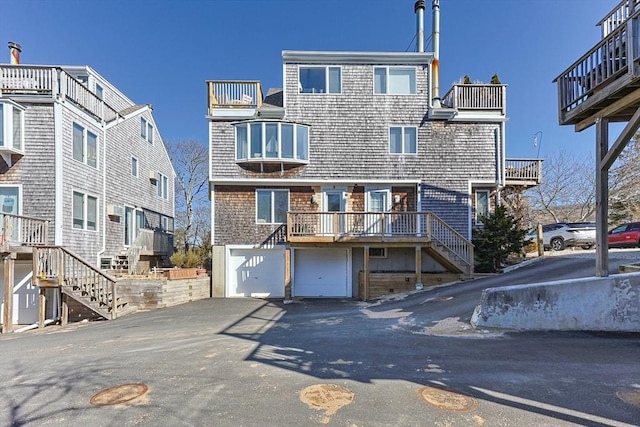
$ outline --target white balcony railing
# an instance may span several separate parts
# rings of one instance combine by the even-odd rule
[[[213,108],[256,108],[262,105],[263,96],[260,81],[207,81],[208,91],[208,106],[210,116]]]
[[[445,106],[459,110],[494,111],[498,111],[502,114],[506,114],[506,85],[498,84],[455,84],[444,96],[442,102]]]
[[[59,68],[25,65],[0,65],[0,95],[41,96],[53,98],[60,96],[99,119],[108,121],[114,118],[118,112],[90,90],[81,82]]]
[[[359,242],[386,240],[413,238],[417,241],[431,242],[450,252],[466,265],[472,265],[473,251],[473,245],[465,238],[433,213],[421,212],[287,212],[287,241],[315,241],[361,241]]]

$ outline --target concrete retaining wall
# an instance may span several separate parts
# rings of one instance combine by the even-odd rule
[[[602,277],[591,277],[571,280],[485,289],[482,294],[480,303],[475,309],[471,322],[476,327],[489,327],[522,330],[582,330],[636,332],[640,332],[640,272]]]

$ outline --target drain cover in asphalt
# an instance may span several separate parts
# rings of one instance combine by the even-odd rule
[[[616,396],[620,399],[629,404],[640,407],[640,391],[618,391],[617,393],[616,391]]]
[[[318,384],[306,388],[300,392],[300,400],[305,403],[311,408],[321,410],[325,410],[325,418],[322,423],[328,422],[328,417],[332,416],[341,408],[351,403],[354,398],[354,393],[342,386],[330,384]]]
[[[453,392],[436,388],[426,386],[419,390],[419,396],[426,402],[436,407],[444,410],[462,412],[474,411],[478,406],[477,400],[468,396]]]
[[[90,404],[97,406],[117,405],[125,403],[145,394],[148,390],[148,386],[144,384],[123,384],[108,388],[97,393],[90,399]]]

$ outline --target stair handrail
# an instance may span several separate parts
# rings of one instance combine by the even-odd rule
[[[470,274],[473,274],[474,246],[471,242],[435,214],[433,213],[428,213],[427,227],[428,227],[427,233],[430,239],[437,242],[446,248],[460,260],[470,268]],[[434,231],[434,224],[444,230],[444,233],[438,233]]]
[[[33,273],[38,280],[57,280],[59,285],[67,283],[70,278],[67,273],[72,273],[71,269],[76,270],[75,265],[71,265],[67,260],[70,259],[81,264],[79,268],[90,271],[92,275],[100,277],[105,280],[98,280],[98,283],[105,282],[107,290],[102,285],[95,289],[94,288],[96,301],[100,304],[106,305],[110,310],[112,319],[117,318],[117,312],[116,277],[102,271],[83,258],[72,250],[65,247],[52,245],[42,245],[34,247],[34,260]],[[89,277],[86,273],[80,276]],[[80,278],[76,276],[75,279]]]

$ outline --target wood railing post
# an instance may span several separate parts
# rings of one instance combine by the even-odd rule
[[[339,219],[338,214],[339,213],[335,212],[333,214],[333,229],[334,241],[336,241],[338,240],[339,232]]]
[[[2,334],[9,332],[13,329],[13,316],[12,312],[13,298],[14,274],[14,258],[15,254],[10,254],[4,257],[4,306],[2,330]]]
[[[111,285],[112,305],[112,313],[111,318],[116,320],[117,316],[117,303],[116,282],[114,281],[109,281]]]
[[[427,240],[430,241],[432,240],[432,215],[429,213],[428,212],[426,217],[427,225],[426,231],[427,235]]]

